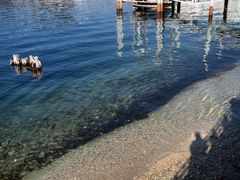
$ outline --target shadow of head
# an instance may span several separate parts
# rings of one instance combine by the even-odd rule
[[[207,141],[206,141],[203,139],[202,138],[200,132],[196,132],[195,135],[195,139],[190,146],[190,150],[192,154],[201,154],[205,153],[208,147],[207,145]]]

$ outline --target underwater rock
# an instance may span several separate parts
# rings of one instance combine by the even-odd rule
[[[40,152],[39,156],[37,156],[41,159],[45,157],[45,153],[44,152]]]
[[[12,150],[7,153],[9,157],[10,156],[12,156],[16,153],[14,152],[16,151]]]

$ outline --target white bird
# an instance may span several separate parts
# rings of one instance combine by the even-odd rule
[[[29,64],[29,60],[27,56],[26,58],[21,58],[20,60],[20,64],[23,66],[27,66]]]
[[[29,65],[31,68],[38,69],[42,69],[42,67],[40,59],[38,56],[34,56],[30,55],[29,58]]]
[[[13,58],[11,59],[10,60],[10,65],[20,65],[20,55],[18,54],[13,54]]]

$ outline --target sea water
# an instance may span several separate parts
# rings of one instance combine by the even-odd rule
[[[28,172],[46,165],[69,150],[77,147],[95,137],[128,123],[145,118],[150,113],[164,104],[184,88],[196,81],[207,78],[220,72],[232,68],[239,59],[240,51],[239,2],[235,1],[229,2],[229,10],[226,22],[222,17],[222,9],[221,5],[216,9],[213,22],[208,24],[207,9],[201,13],[194,13],[196,8],[189,13],[182,9],[182,14],[171,17],[170,12],[166,12],[164,20],[157,19],[154,13],[133,13],[130,6],[126,5],[122,16],[116,16],[115,1],[109,0],[63,0],[59,1],[43,0],[14,0],[10,1],[4,0],[0,3],[0,70],[1,74],[0,79],[0,179],[16,179],[23,176]],[[13,53],[18,53],[23,57],[30,55],[36,55],[41,58],[43,69],[39,74],[9,66],[9,60]]]

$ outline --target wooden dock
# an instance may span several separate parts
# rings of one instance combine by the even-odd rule
[[[164,11],[166,8],[167,7],[172,9],[172,13],[176,12],[175,11],[175,7],[177,7],[177,13],[179,14],[181,10],[181,4],[191,5],[194,4],[198,5],[199,4],[206,3],[204,4],[209,4],[209,21],[212,21],[213,17],[214,2],[217,1],[223,1],[224,3],[224,7],[223,14],[225,19],[226,17],[228,6],[228,0],[116,0],[116,6],[118,15],[120,15],[122,13],[123,7],[123,3],[131,3],[133,7],[133,9],[142,10],[152,9],[156,9],[156,14],[157,12],[158,17],[162,18],[164,14]]]
[[[156,1],[152,0],[146,0],[148,1],[144,0],[123,0],[123,3],[132,3],[133,7],[137,7],[148,8],[155,8],[156,10],[158,2],[155,0]],[[163,1],[164,5],[168,5],[172,4],[172,0],[165,0]]]

